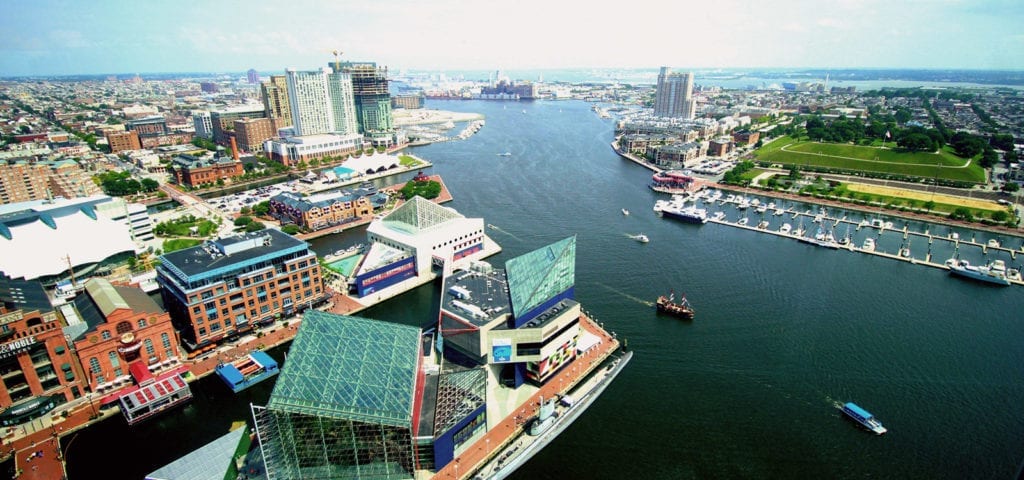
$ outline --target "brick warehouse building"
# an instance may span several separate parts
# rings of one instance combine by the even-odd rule
[[[58,405],[79,397],[84,393],[85,384],[76,364],[74,353],[70,351],[62,329],[63,325],[50,303],[42,286],[38,281],[13,280],[0,272],[0,379],[0,408],[5,408],[0,415],[0,424],[7,426],[24,422],[44,415]]]
[[[116,286],[105,280],[94,278],[86,282],[84,292],[76,297],[73,303],[76,313],[82,321],[81,327],[69,333],[73,340],[77,354],[86,373],[90,390],[103,393],[132,384],[131,367],[139,363],[143,369],[155,373],[179,364],[178,337],[172,325],[169,314],[157,305],[147,294],[137,287]]]
[[[191,357],[213,347],[220,342],[253,330],[256,325],[271,323],[276,319],[319,304],[326,299],[319,263],[309,244],[275,229],[264,230],[220,239],[163,255],[157,272],[164,303],[181,335],[182,343]]]

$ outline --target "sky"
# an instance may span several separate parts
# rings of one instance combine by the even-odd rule
[[[423,70],[496,70],[575,68],[656,68],[663,65],[678,68],[829,68],[1024,69],[1024,0],[635,0],[621,1],[599,0],[331,0],[203,0],[107,0],[85,1],[35,0],[7,2],[0,23],[0,76],[126,73],[278,71],[288,67],[313,68],[332,60],[332,51],[342,51],[342,60],[373,61],[394,69]]]

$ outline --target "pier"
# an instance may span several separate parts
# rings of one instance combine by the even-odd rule
[[[949,271],[949,267],[945,264],[946,258],[934,258],[933,248],[937,243],[946,242],[946,248],[952,247],[956,256],[964,249],[976,249],[984,256],[1002,254],[1015,261],[1020,254],[1024,254],[1024,243],[1014,249],[993,239],[981,240],[975,236],[965,238],[954,235],[933,235],[930,227],[924,231],[911,230],[907,225],[899,227],[878,217],[856,221],[845,215],[839,217],[830,215],[824,207],[812,209],[798,209],[790,203],[788,208],[760,203],[763,199],[757,199],[757,203],[750,203],[754,198],[737,195],[732,198],[724,197],[709,202],[706,191],[690,196],[688,202],[704,203],[709,207],[733,207],[741,216],[735,220],[729,220],[722,209],[709,216],[708,222],[800,241],[814,238],[807,232],[819,228],[836,236],[836,243],[828,245],[815,245],[827,249],[845,250]],[[901,239],[900,247],[895,254],[857,245],[847,234],[858,231],[876,230],[869,235],[877,239],[887,232],[898,235]],[[927,243],[927,252],[922,259],[912,255],[911,248],[915,240]],[[781,217],[791,224],[792,230],[782,232],[778,226],[772,227],[768,220],[775,217]],[[1024,286],[1024,282],[1019,273],[1015,275],[1006,275],[1011,284]],[[848,233],[841,237],[836,233],[838,228],[844,228]],[[845,242],[838,242],[840,238],[845,238]],[[806,229],[801,231],[799,225]]]

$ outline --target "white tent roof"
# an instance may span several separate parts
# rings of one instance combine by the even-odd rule
[[[71,214],[53,217],[55,229],[40,220],[10,227],[11,239],[0,235],[0,270],[14,278],[23,277],[27,280],[60,273],[68,270],[68,255],[73,266],[91,264],[125,251],[136,252],[136,246],[132,241],[128,226],[99,215],[94,219],[79,210]]]

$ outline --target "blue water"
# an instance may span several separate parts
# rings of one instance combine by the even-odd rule
[[[411,152],[434,163],[430,173],[442,175],[455,200],[445,205],[496,226],[487,231],[505,250],[489,260],[495,264],[570,235],[577,235],[576,294],[584,307],[637,353],[628,367],[583,417],[516,474],[516,479],[613,478],[1009,478],[1024,458],[1024,324],[1024,286],[1000,288],[957,279],[944,271],[862,254],[821,249],[789,239],[714,224],[690,225],[656,217],[650,207],[661,196],[646,188],[651,172],[617,157],[608,146],[614,127],[582,102],[531,102],[427,101],[431,108],[485,113],[487,125],[469,140],[414,148]],[[86,431],[72,446],[71,478],[103,478],[115,464],[134,479],[221,435],[233,419],[248,419],[248,402],[264,403],[270,392],[270,379],[236,397],[210,381],[196,384],[197,399],[181,413],[129,430],[118,417]],[[437,322],[438,291],[430,284],[365,312],[364,316],[415,325]],[[686,294],[698,314],[692,323],[655,315],[652,300],[671,289]],[[890,431],[878,438],[845,419],[834,405],[853,400],[877,416]],[[313,241],[314,249],[328,253],[366,240],[364,231],[351,231]],[[903,237],[890,231],[879,239],[879,250],[895,252]],[[971,237],[972,231],[932,226],[932,234]],[[923,258],[928,242],[914,238],[910,250]],[[642,232],[652,239],[647,245],[632,241],[627,235]],[[125,458],[114,464],[108,452],[113,442]],[[933,255],[943,260],[950,252],[935,241]],[[1020,239],[1003,236],[1003,244],[1020,247]],[[852,233],[858,244],[872,229]],[[890,218],[899,229],[906,222]],[[976,233],[979,242],[992,235]],[[770,217],[775,229],[781,217]]]

